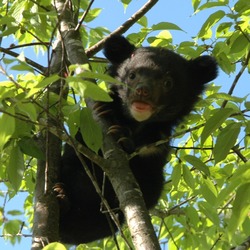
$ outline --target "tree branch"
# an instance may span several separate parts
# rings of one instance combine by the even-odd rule
[[[34,66],[34,70],[43,75],[44,75],[45,72],[47,68],[42,66],[39,64],[25,57],[25,62],[26,60],[27,64],[31,65],[33,68]],[[0,52],[7,54],[13,57],[17,58],[20,54],[19,54],[10,50],[13,48],[4,48],[0,47]]]
[[[232,94],[238,82],[240,77],[241,77],[248,65],[248,63],[250,59],[250,51],[249,51],[245,61],[242,66],[237,75],[236,75],[234,80],[228,92],[229,95],[233,95]],[[225,100],[222,104],[221,106],[223,109],[226,105],[228,101],[229,100]]]
[[[103,45],[108,38],[113,35],[120,35],[124,33],[132,26],[142,17],[159,1],[157,0],[149,0],[146,4],[135,13],[125,22],[119,27],[115,30],[108,36],[103,39],[90,48],[86,50],[86,54],[89,58],[96,54],[98,52],[103,48]]]

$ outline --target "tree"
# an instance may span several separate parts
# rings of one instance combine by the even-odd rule
[[[149,1],[125,23],[111,33],[103,27],[98,27],[88,30],[83,23],[90,25],[99,15],[100,9],[92,8],[93,1],[21,1],[10,1],[1,3],[0,15],[1,39],[13,35],[17,43],[7,48],[0,47],[2,54],[0,68],[6,79],[0,83],[1,114],[0,123],[1,168],[0,175],[3,189],[9,192],[1,194],[7,199],[14,199],[19,192],[23,191],[27,192],[27,198],[24,205],[29,221],[25,222],[25,226],[32,226],[34,217],[34,236],[39,235],[38,240],[34,237],[33,249],[41,249],[42,244],[58,240],[57,220],[58,216],[56,200],[51,191],[57,179],[61,150],[61,141],[74,144],[79,151],[94,159],[94,155],[88,150],[77,145],[73,139],[77,126],[81,126],[79,119],[80,111],[85,104],[86,97],[96,100],[107,100],[107,94],[97,86],[89,83],[86,79],[97,79],[98,86],[103,87],[103,82],[108,80],[104,73],[106,61],[94,55],[101,50],[104,38],[113,33],[123,34],[135,23],[140,24],[140,30],[127,36],[136,45],[162,46],[176,51],[187,58],[194,58],[203,53],[213,54],[224,74],[231,76],[226,90],[221,91],[219,86],[211,83],[208,87],[201,101],[196,105],[195,110],[176,130],[172,139],[172,153],[166,168],[166,182],[164,191],[157,207],[150,212],[157,236],[163,248],[166,243],[169,249],[207,249],[226,249],[243,244],[245,250],[249,245],[249,197],[250,183],[249,162],[250,124],[248,120],[250,107],[248,92],[236,97],[234,93],[239,82],[250,70],[250,49],[249,24],[250,4],[248,0],[240,0],[235,3],[228,1],[216,1],[210,2],[192,1],[194,13],[210,11],[197,36],[191,40],[183,41],[179,45],[173,44],[171,30],[182,30],[178,25],[168,22],[161,22],[148,28],[147,17],[143,15],[148,12],[157,1]],[[20,237],[26,235],[22,232],[23,224],[20,220],[8,220],[4,202],[1,208],[3,235],[14,244]],[[18,54],[13,50],[28,47],[47,55],[48,68],[25,57],[25,53]],[[88,245],[110,248],[116,247],[111,239]],[[100,138],[96,137],[91,142],[93,151],[98,150]],[[32,211],[35,179],[36,178],[36,204],[35,215]],[[111,138],[104,138],[104,142],[107,147],[116,148]],[[92,139],[94,123],[90,124],[86,140]],[[118,236],[117,243],[122,249],[125,242],[124,237]],[[117,164],[117,156],[124,157],[118,149],[112,156]],[[16,216],[21,212],[17,209],[8,212]],[[105,121],[98,121],[105,132],[106,126]],[[132,1],[122,1],[125,9]],[[42,230],[36,226],[43,221]],[[136,239],[133,228],[129,225],[132,234]],[[92,102],[88,100],[87,105],[91,109]],[[122,170],[128,171],[125,166],[120,166]],[[90,63],[93,72],[88,72]],[[115,176],[114,182],[118,179],[123,176]],[[128,237],[128,229],[123,232]],[[50,49],[54,40],[54,49]],[[248,83],[244,81],[243,88]],[[139,244],[135,239],[134,244]],[[100,165],[105,166],[97,160]]]

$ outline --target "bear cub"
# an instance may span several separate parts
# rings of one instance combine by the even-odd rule
[[[166,140],[171,134],[174,127],[182,120],[184,116],[190,113],[199,96],[204,89],[205,84],[217,77],[217,63],[212,57],[204,55],[192,60],[187,60],[172,51],[159,47],[145,47],[137,48],[121,36],[111,36],[104,44],[104,54],[110,63],[108,73],[123,84],[110,83],[110,94],[113,99],[112,103],[97,103],[98,111],[117,129],[114,133],[115,138],[127,153],[138,152],[130,161],[130,167],[141,189],[148,210],[156,205],[163,188],[163,170],[169,151],[169,144],[145,148],[149,145],[161,140]],[[60,185],[55,188],[60,204],[60,240],[65,243],[76,244],[89,242],[109,236],[117,230],[108,215],[101,211],[101,200],[96,192],[92,183],[85,172],[73,149],[69,145],[65,145],[62,161]],[[104,188],[104,195],[113,210],[115,208],[122,224],[124,219],[123,214],[118,210],[119,203],[110,183],[106,177]],[[103,187],[103,172],[100,167],[96,166],[89,160],[84,159],[101,187]],[[76,138],[83,143],[79,133]]]

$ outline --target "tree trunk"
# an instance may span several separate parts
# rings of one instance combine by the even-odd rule
[[[129,227],[134,245],[136,249],[160,249],[154,230],[139,187],[129,167],[129,162],[124,152],[118,148],[112,137],[106,135],[107,130],[110,125],[108,121],[96,119],[102,128],[104,136],[104,154],[106,157],[105,163],[101,166],[108,176],[113,186],[120,203],[120,207],[124,214]],[[57,206],[53,207],[56,202],[54,196],[51,194],[53,185],[57,179],[60,159],[61,145],[60,141],[49,133],[41,139],[44,147],[48,148],[47,153],[48,159],[46,163],[41,162],[38,165],[35,212],[33,250],[40,249],[43,244],[58,240],[58,217]],[[60,22],[60,33],[63,43],[68,61],[72,64],[89,64],[88,59],[85,53],[78,31],[71,26],[74,24],[74,15],[68,1],[55,1],[55,6],[59,14]],[[141,9],[139,15],[135,14],[131,20],[131,25],[149,10],[157,1],[155,0],[147,3],[147,8]],[[92,109],[93,101],[89,100],[87,102],[88,107]],[[75,73],[81,73],[82,69],[76,69]],[[59,52],[56,58],[62,58]],[[55,60],[55,65],[58,65],[58,60]],[[126,29],[130,26],[128,22]],[[121,34],[122,28],[119,32]],[[135,19],[137,15],[138,19]]]

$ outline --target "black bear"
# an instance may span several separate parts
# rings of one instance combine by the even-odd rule
[[[190,61],[167,49],[154,47],[146,47],[136,48],[121,36],[111,36],[104,45],[104,53],[110,63],[108,73],[123,84],[110,84],[110,92],[114,102],[108,103],[96,103],[101,113],[105,114],[107,109],[106,115],[113,125],[117,125],[119,137],[114,131],[117,141],[121,136],[127,140],[120,140],[122,146],[127,153],[139,151],[130,161],[130,167],[141,189],[148,210],[156,205],[163,188],[163,170],[169,150],[169,144],[145,148],[145,146],[167,138],[171,135],[173,129],[192,109],[199,96],[205,88],[204,84],[214,79],[217,75],[217,63],[211,56],[202,56]],[[106,213],[100,212],[101,200],[84,170],[74,151],[70,146],[66,145],[62,159],[61,180],[62,184],[58,185],[56,189],[60,202],[60,240],[65,243],[76,244],[88,242],[112,235],[109,218]],[[106,179],[105,186],[105,197],[113,210],[120,207],[110,182]],[[100,167],[94,165],[90,160],[86,159],[86,163],[102,188],[103,182],[103,173]],[[122,213],[118,212],[121,221],[123,221]],[[79,134],[77,140],[82,141]]]

